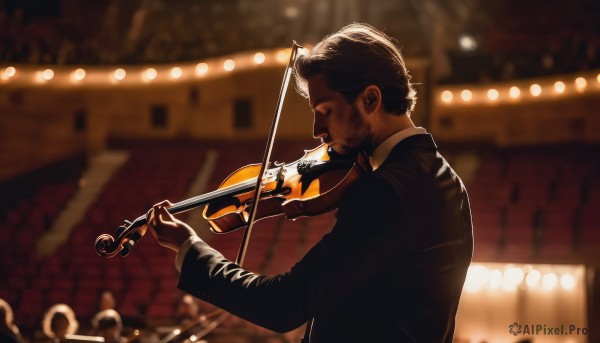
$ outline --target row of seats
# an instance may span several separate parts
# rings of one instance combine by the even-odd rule
[[[597,209],[600,204],[600,184],[596,181],[600,171],[600,163],[583,153],[553,152],[531,152],[526,149],[522,151],[502,151],[495,155],[487,155],[480,161],[481,165],[473,181],[468,188],[471,201],[476,243],[475,258],[484,261],[548,261],[581,259],[581,254],[594,253],[600,240]]]

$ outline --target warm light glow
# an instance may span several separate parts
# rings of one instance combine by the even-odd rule
[[[292,19],[297,17],[299,13],[299,9],[295,6],[287,6],[284,11],[284,15],[288,18]]]
[[[259,52],[255,54],[253,59],[256,64],[261,64],[265,62],[266,58],[266,56],[261,52]]]
[[[562,93],[564,92],[566,88],[565,84],[561,81],[558,81],[554,83],[554,88],[557,93]]]
[[[73,80],[80,81],[84,79],[86,75],[85,69],[79,68],[72,72],[72,78]]]
[[[522,282],[524,278],[524,273],[521,268],[511,267],[513,268],[508,268],[504,273],[504,279],[509,283],[514,284],[518,284]]]
[[[125,83],[135,86],[137,84],[153,84],[152,80],[160,80],[167,79],[174,83],[189,77],[200,79],[207,76],[227,77],[228,72],[237,72],[243,70],[259,68],[268,63],[284,64],[288,62],[292,49],[279,49],[255,51],[216,58],[188,64],[172,64],[164,69],[160,66],[149,68],[145,67],[125,66],[121,68],[117,65],[110,69],[104,67],[66,68],[58,66],[56,71],[53,66],[47,65],[48,69],[32,66],[19,66],[19,70],[13,65],[0,66],[0,84],[12,82],[16,78],[19,82],[37,84],[47,84],[66,81],[70,87],[85,87],[111,83],[116,84],[128,78]],[[529,101],[549,100],[584,94],[592,96],[600,92],[600,73],[596,70],[596,75],[592,72],[583,70],[572,74],[558,75],[526,80],[506,82],[486,85],[480,84],[445,86],[436,90],[438,106],[446,107],[451,105],[466,106],[494,106],[498,104],[509,103],[515,104],[523,98]],[[471,37],[462,37],[469,45]],[[297,52],[301,54],[309,50],[301,49]],[[105,75],[103,80],[97,78],[97,75]],[[524,274],[528,274],[529,269],[524,269]],[[160,79],[158,73],[159,68],[161,70]],[[546,270],[539,270],[543,275]]]
[[[509,96],[514,99],[518,98],[520,95],[520,89],[516,86],[512,86],[509,90]]]
[[[505,270],[503,276],[502,285],[505,290],[511,291],[515,290],[522,281],[524,277],[524,272],[519,268],[512,267]]]
[[[472,98],[472,92],[469,90],[462,90],[460,94],[462,100],[466,102],[470,101]]]
[[[175,329],[173,332],[174,335],[179,335],[181,332],[181,330],[179,329]]]
[[[156,69],[152,68],[147,68],[149,69],[146,69],[143,76],[145,80],[155,80],[157,76],[157,72]]]
[[[196,342],[198,339],[196,335],[191,335],[189,338],[190,341],[192,342]]]
[[[114,78],[119,81],[123,80],[126,76],[126,72],[124,69],[120,68],[119,68],[115,70],[113,74]]]
[[[532,287],[537,285],[539,282],[541,278],[541,275],[539,271],[535,270],[531,270],[527,275],[526,278],[526,283],[530,286]]]
[[[224,70],[229,71],[231,71],[235,69],[235,63],[232,59],[228,59],[224,62],[223,66]]]
[[[562,287],[566,290],[570,290],[574,288],[575,286],[575,280],[573,276],[569,274],[565,274],[561,276],[560,281]]]
[[[208,64],[204,63],[198,63],[195,68],[196,74],[200,76],[205,74],[208,72],[209,68]]]
[[[499,96],[499,92],[495,89],[489,89],[487,93],[487,96],[489,100],[493,101],[497,100]]]
[[[544,275],[542,279],[542,283],[544,288],[549,290],[553,289],[556,285],[558,281],[558,278],[556,274],[554,273],[548,273]]]
[[[490,271],[484,266],[476,265],[468,268],[468,270],[464,286],[466,290],[474,292],[479,290],[489,282],[490,276]]]
[[[283,63],[287,62],[288,58],[289,60],[289,54],[284,50],[280,50],[282,51],[277,52],[276,58],[278,62]]]
[[[468,34],[463,34],[459,36],[459,45],[461,50],[466,51],[473,51],[477,49],[477,42],[475,38],[472,35]]]
[[[575,84],[576,88],[581,91],[582,90],[587,86],[587,81],[586,79],[582,77],[578,77],[577,79],[576,77]]]
[[[530,93],[535,97],[541,95],[542,91],[542,89],[540,85],[536,84],[532,84],[530,87]]]
[[[5,68],[2,78],[5,79],[9,79],[15,76],[16,74],[16,68],[12,66],[8,66],[10,67]]]
[[[179,67],[173,67],[170,72],[171,77],[175,79],[179,79],[182,75],[182,69]]]
[[[448,103],[452,101],[453,99],[453,94],[451,91],[447,90],[446,90],[441,93],[441,100],[446,103]]]
[[[41,74],[42,79],[46,80],[47,81],[52,80],[54,76],[54,71],[51,69],[45,69]]]
[[[489,283],[491,288],[495,289],[499,288],[502,284],[502,280],[503,276],[501,271],[497,269],[495,269],[491,271],[490,275],[490,279]]]

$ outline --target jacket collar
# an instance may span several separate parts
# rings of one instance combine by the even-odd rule
[[[423,127],[415,127],[402,130],[396,133],[385,140],[374,150],[373,154],[369,157],[370,163],[375,171],[388,157],[395,148],[400,145],[405,145],[404,142],[408,141],[407,144],[414,144],[412,137],[427,136],[431,137]],[[433,143],[433,144],[435,148],[435,143]],[[415,141],[418,143],[419,140]]]

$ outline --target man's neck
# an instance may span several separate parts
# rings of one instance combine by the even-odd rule
[[[376,149],[381,143],[391,136],[402,130],[410,128],[414,128],[415,126],[408,114],[399,115],[390,113],[382,113],[379,117],[372,135],[372,150]],[[366,153],[372,153],[372,151]]]

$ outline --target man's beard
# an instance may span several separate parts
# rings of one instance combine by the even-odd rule
[[[368,134],[370,130],[369,123],[362,118],[354,103],[352,107],[348,129],[347,137],[350,137],[344,142],[338,143],[338,149],[333,149],[337,152],[343,155],[354,154],[360,151],[364,151],[369,154],[373,152],[373,148]]]

